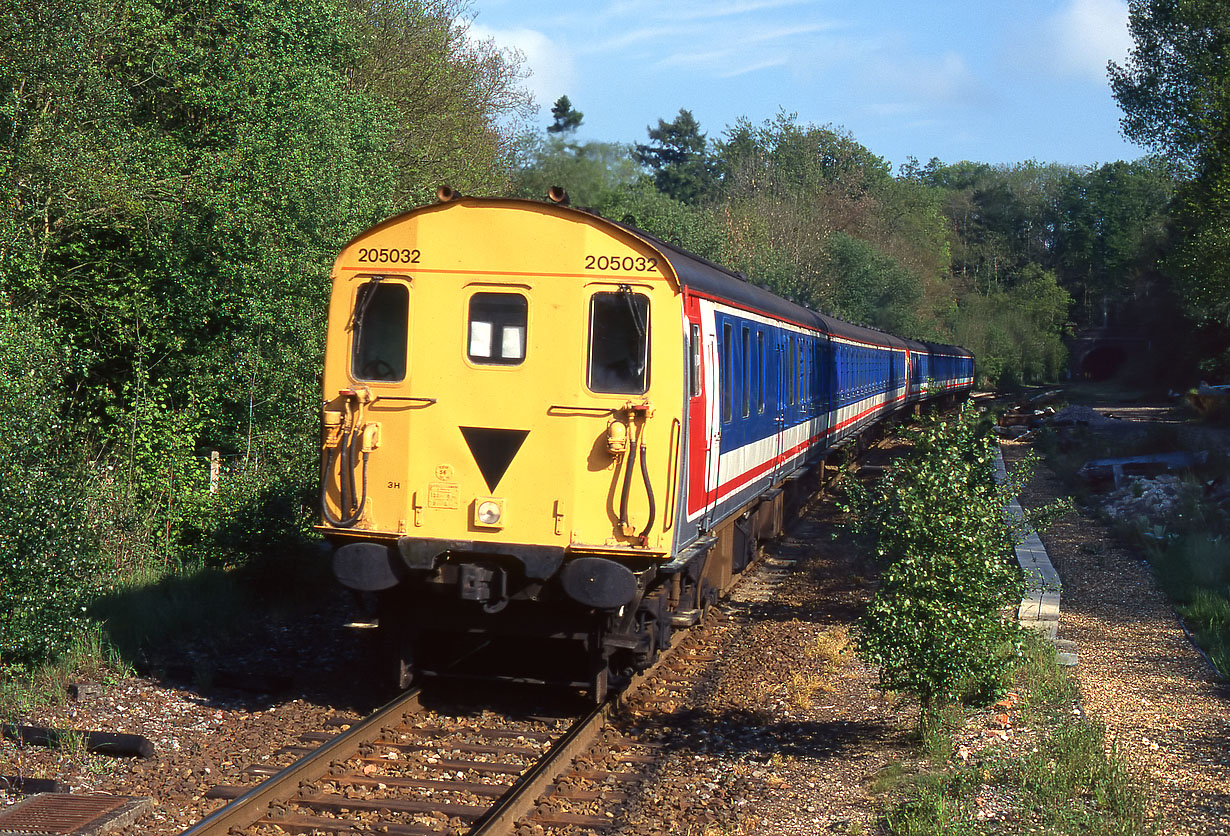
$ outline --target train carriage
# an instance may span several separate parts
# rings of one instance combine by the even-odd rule
[[[334,573],[347,587],[380,594],[381,624],[394,650],[400,684],[435,673],[473,637],[514,637],[514,643],[552,642],[568,648],[582,673],[566,680],[601,697],[610,679],[647,665],[675,625],[691,623],[746,563],[758,540],[781,531],[786,489],[839,442],[913,402],[968,390],[964,350],[914,343],[827,317],[778,297],[726,270],[629,227],[566,206],[531,201],[459,198],[443,189],[440,202],[390,219],[355,238],[335,261],[324,374],[322,531],[335,546]],[[497,670],[504,657],[491,659],[489,674],[524,678],[524,672]]]

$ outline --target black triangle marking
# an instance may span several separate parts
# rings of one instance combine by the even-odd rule
[[[494,492],[522,445],[529,431],[488,428],[459,427],[490,491]]]

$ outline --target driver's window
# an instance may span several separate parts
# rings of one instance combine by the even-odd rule
[[[525,360],[528,311],[528,300],[520,294],[485,292],[474,294],[470,300],[468,321],[467,356],[472,363],[488,365],[518,365]]]
[[[399,381],[405,379],[407,363],[409,288],[403,284],[372,281],[360,287],[357,294],[353,323],[353,339],[352,372],[355,378],[379,381]]]
[[[591,297],[590,314],[590,340],[587,384],[592,392],[626,394],[640,394],[647,391],[649,374],[648,355],[649,299],[645,295],[622,289],[617,292],[598,292]]]

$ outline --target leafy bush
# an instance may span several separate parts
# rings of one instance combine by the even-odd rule
[[[65,401],[59,382],[64,359],[55,348],[55,335],[35,314],[14,309],[3,298],[4,310],[0,314],[0,421],[7,430],[0,438],[0,674],[13,672],[48,659],[70,647],[85,623],[85,607],[97,587],[99,567],[97,541],[88,523],[89,482],[80,466],[71,429],[63,418]]]
[[[1020,647],[1019,626],[1003,614],[1019,603],[1024,586],[1011,550],[1042,517],[1036,513],[1027,520],[1009,515],[1004,508],[1028,477],[1023,467],[1004,486],[995,485],[993,438],[972,409],[966,408],[956,417],[926,419],[916,434],[914,454],[892,467],[870,490],[853,483],[848,490],[853,532],[874,541],[877,553],[888,561],[875,596],[859,624],[857,647],[867,660],[880,666],[881,686],[915,696],[925,710],[933,710],[970,689],[986,694],[1004,684]]]

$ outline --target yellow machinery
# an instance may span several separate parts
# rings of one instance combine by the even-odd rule
[[[519,633],[590,639],[586,647],[595,671],[614,650],[591,639],[621,619],[626,633],[644,630],[645,611],[661,619],[660,603],[643,601],[653,567],[670,555],[678,483],[685,361],[677,283],[667,258],[644,239],[592,215],[544,202],[462,199],[442,189],[441,202],[390,219],[354,238],[335,261],[323,383],[323,532],[335,544],[335,573],[347,587],[381,593],[381,622],[398,649],[401,683],[431,668],[422,639],[426,631]],[[646,656],[659,636],[622,641]],[[564,615],[543,622],[542,601]]]

